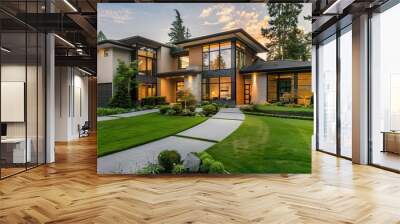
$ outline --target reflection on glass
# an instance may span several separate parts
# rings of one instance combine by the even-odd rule
[[[350,158],[352,157],[352,34],[350,29],[348,32],[342,34],[340,38],[340,70],[341,68],[340,77],[340,110],[341,132],[341,145],[340,149],[341,151],[341,155]]]
[[[319,135],[318,144],[319,149],[328,152],[336,154],[336,40],[334,36],[328,40],[324,43],[319,46],[318,69],[318,92],[319,96],[318,111],[319,118],[318,123],[319,127],[318,137]]]
[[[217,51],[212,51],[214,52],[210,52],[210,70],[218,70],[219,68],[220,61],[219,60],[219,52]]]
[[[231,67],[231,51],[230,49],[228,50],[224,50],[220,52],[221,56],[220,59],[220,69],[230,69]]]
[[[400,5],[398,4],[380,14],[373,16],[371,21],[372,37],[372,53],[371,94],[371,118],[372,124],[371,128],[372,136],[372,163],[378,165],[397,170],[400,170],[400,107],[399,103],[400,89],[400,64],[398,58],[398,52],[400,52],[399,37],[398,29],[393,29],[398,26],[398,21],[400,21]]]

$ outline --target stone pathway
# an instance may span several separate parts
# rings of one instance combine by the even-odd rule
[[[107,116],[103,116],[97,117],[97,121],[101,121],[112,120],[121,118],[125,118],[130,117],[142,115],[150,113],[158,112],[160,110],[156,109],[149,109],[151,110],[135,111],[126,113],[111,115]]]
[[[126,150],[98,158],[97,163],[98,174],[110,174],[114,173],[133,174],[137,172],[149,163],[156,163],[158,154],[164,150],[173,149],[179,152],[183,160],[189,152],[199,152],[203,151],[226,138],[238,128],[242,123],[244,119],[243,113],[237,108],[221,108],[221,110],[215,115],[206,121],[196,126],[172,136]]]

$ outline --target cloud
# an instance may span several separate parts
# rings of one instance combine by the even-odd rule
[[[105,9],[100,11],[99,13],[99,17],[102,19],[106,20],[110,20],[115,23],[122,24],[124,24],[131,20],[132,20],[132,12],[126,9],[110,10],[112,9]]]
[[[203,10],[200,16],[201,18],[208,19],[202,24],[207,25],[221,25],[223,30],[224,31],[242,28],[251,35],[257,40],[264,45],[267,41],[266,38],[262,36],[261,32],[261,28],[264,28],[268,26],[269,17],[261,15],[257,12],[252,10],[242,10],[238,9],[233,5],[214,5],[216,6],[209,7]]]
[[[210,7],[203,9],[200,15],[201,18],[204,18],[210,16],[214,8],[213,7]]]

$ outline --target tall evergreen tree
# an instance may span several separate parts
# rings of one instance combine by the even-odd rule
[[[183,20],[180,13],[176,8],[175,10],[176,14],[175,21],[172,22],[172,26],[168,35],[170,38],[170,42],[173,43],[181,41],[189,38],[191,35],[188,28],[185,27],[183,23]]]
[[[97,40],[98,42],[106,40],[107,38],[104,33],[100,30],[98,33],[97,38]]]
[[[268,39],[268,43],[266,44],[267,50],[267,56],[269,60],[282,60],[286,59],[301,60],[309,60],[311,56],[310,55],[311,45],[310,38],[310,34],[307,34],[298,28],[298,18],[302,10],[303,6],[302,4],[294,3],[267,3],[267,9],[270,16],[269,27],[261,29],[262,35]]]

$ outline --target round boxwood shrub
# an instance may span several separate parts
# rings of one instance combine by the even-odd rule
[[[217,161],[215,161],[210,165],[209,169],[209,173],[218,174],[224,173],[224,167],[222,163]]]
[[[173,109],[176,113],[177,114],[181,113],[182,111],[182,105],[180,103],[176,103],[172,105],[171,109]]]
[[[178,164],[174,166],[172,170],[172,174],[181,174],[185,173],[185,169],[183,165],[182,164]]]
[[[195,112],[196,108],[196,106],[195,105],[190,105],[188,108],[191,112]]]
[[[171,172],[174,166],[175,165],[180,163],[181,161],[181,157],[179,153],[177,151],[173,150],[165,150],[161,152],[160,153],[158,157],[158,161],[161,166],[164,167],[165,171],[167,172]]]
[[[161,109],[159,109],[161,114],[166,114],[167,111],[171,109],[171,107],[167,105],[164,105],[159,108]]]
[[[212,160],[213,159],[211,155],[206,152],[201,152],[199,155],[200,160],[202,161],[208,158]]]
[[[207,116],[209,116],[216,113],[217,111],[217,107],[211,104],[207,104],[209,105],[206,105],[202,107],[203,111],[203,114]]]
[[[200,171],[205,173],[209,172],[210,167],[211,165],[214,161],[213,159],[207,158],[203,160],[202,161],[200,168]]]

